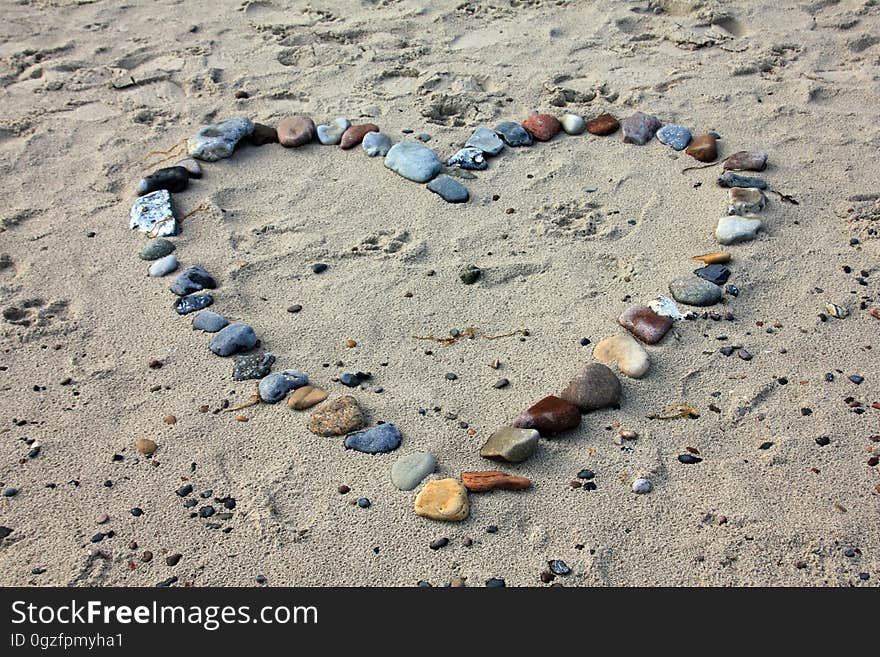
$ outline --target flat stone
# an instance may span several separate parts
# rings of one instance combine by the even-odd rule
[[[698,276],[719,286],[723,286],[727,281],[731,274],[731,270],[727,267],[721,264],[711,264],[697,269],[693,272]]]
[[[249,350],[256,346],[257,338],[254,329],[248,325],[237,323],[233,323],[225,327],[213,336],[208,347],[215,355],[226,357],[240,352]]]
[[[163,277],[175,271],[178,267],[178,261],[175,254],[171,254],[157,260],[149,267],[148,271],[149,277]]]
[[[264,124],[255,122],[253,131],[251,133],[248,137],[248,142],[253,145],[258,147],[273,143],[278,143],[279,139],[277,129]]]
[[[667,317],[674,321],[681,321],[684,317],[674,300],[666,296],[660,295],[648,304],[651,310],[663,317]]]
[[[415,489],[425,477],[432,473],[436,468],[436,459],[430,452],[416,452],[400,457],[391,467],[391,481],[396,488],[406,491]]]
[[[537,430],[544,437],[553,436],[579,426],[581,421],[581,413],[577,406],[556,396],[548,396],[522,412],[513,420],[512,427]]]
[[[329,393],[310,385],[306,385],[295,390],[288,398],[288,407],[293,410],[305,410],[327,399]]]
[[[586,120],[581,116],[569,113],[563,116],[560,120],[561,125],[566,134],[571,135],[580,135],[586,130]]]
[[[353,396],[343,396],[330,401],[312,413],[308,422],[308,430],[319,436],[335,436],[344,435],[363,428],[366,422],[363,412]]]
[[[625,310],[618,318],[618,323],[643,342],[650,344],[655,344],[661,340],[672,326],[674,321],[669,317],[659,314],[649,307],[641,304],[634,304]]]
[[[313,121],[310,117],[303,115],[297,115],[290,117],[286,117],[279,122],[276,129],[277,138],[280,144],[285,147],[290,148],[300,147],[313,141],[316,135],[316,127]]]
[[[214,298],[209,294],[194,294],[189,296],[179,297],[172,306],[179,315],[184,315],[201,310],[208,307],[213,304]]]
[[[674,279],[669,285],[669,289],[676,301],[690,306],[710,306],[721,300],[722,288],[693,274]]]
[[[692,134],[690,130],[683,126],[670,124],[662,127],[656,132],[657,139],[662,143],[671,147],[677,151],[684,150],[690,143],[692,139]]]
[[[414,508],[416,514],[430,519],[444,521],[460,521],[466,519],[469,514],[469,505],[467,489],[458,481],[454,479],[430,480],[416,497]]]
[[[511,462],[521,462],[527,459],[535,450],[538,444],[539,432],[533,429],[526,429],[510,427],[501,427],[494,432],[482,447],[479,455],[486,458]]]
[[[485,127],[478,127],[467,141],[465,147],[475,148],[490,156],[498,155],[504,147],[504,143],[495,131]]]
[[[619,380],[612,370],[606,366],[599,363],[588,363],[578,373],[571,382],[559,396],[563,399],[576,405],[583,413],[603,408],[619,406],[622,395],[622,388]]]
[[[202,177],[202,168],[198,161],[192,158],[185,158],[177,162],[175,166],[183,167],[187,172],[190,178],[194,178],[197,179]]]
[[[586,123],[586,130],[591,134],[599,136],[606,136],[614,133],[621,127],[619,122],[612,114],[604,113]]]
[[[194,330],[199,330],[210,333],[214,333],[218,332],[228,324],[228,321],[221,315],[215,312],[208,310],[204,310],[193,318],[192,326]]]
[[[641,112],[637,112],[626,118],[621,124],[623,132],[623,142],[639,145],[643,145],[652,139],[657,131],[662,125],[658,118],[655,116]]]
[[[724,170],[757,171],[762,171],[766,169],[768,158],[768,153],[761,151],[739,151],[726,158],[723,163]]]
[[[469,201],[469,193],[466,187],[457,181],[445,175],[441,175],[427,183],[427,188],[432,192],[439,195],[444,200],[450,203],[463,203]]]
[[[216,161],[231,156],[240,140],[253,132],[254,126],[249,119],[241,117],[228,119],[203,127],[192,137],[187,140],[187,148],[189,156],[204,161]]]
[[[606,363],[616,363],[619,371],[623,374],[632,378],[642,378],[649,370],[649,360],[648,355],[643,346],[629,334],[620,334],[603,339],[594,347],[593,356],[596,360]]]
[[[177,248],[172,241],[160,238],[149,240],[139,253],[141,259],[148,261],[153,261],[171,254]]]
[[[728,190],[729,203],[728,210],[728,214],[741,216],[750,215],[762,211],[765,206],[766,198],[764,194],[760,189],[752,188],[741,188],[735,187]]]
[[[343,134],[340,143],[341,149],[349,149],[353,148],[361,143],[366,134],[373,132],[379,132],[379,127],[372,123],[363,123],[365,124],[351,125]]]
[[[392,145],[392,140],[387,134],[380,132],[369,132],[363,138],[362,143],[362,147],[365,153],[370,157],[381,156],[386,156]]]
[[[540,141],[549,141],[561,131],[562,127],[558,119],[549,114],[531,114],[522,122],[522,126],[536,139]]]
[[[166,190],[159,190],[140,197],[134,203],[130,211],[130,229],[137,229],[152,237],[165,237],[177,235],[178,230],[177,223],[172,210],[170,193]]]
[[[140,180],[135,191],[139,196],[163,189],[169,192],[174,193],[180,192],[186,189],[189,183],[190,176],[188,171],[184,167],[178,166],[173,166],[159,169]]]
[[[345,448],[369,454],[388,453],[398,448],[402,440],[401,433],[395,425],[390,423],[385,423],[369,429],[348,434],[344,441]]]
[[[520,125],[514,122],[506,121],[495,126],[494,130],[509,147],[516,147],[531,146],[533,143],[533,139],[530,133]]]
[[[435,177],[441,169],[442,165],[435,152],[421,144],[413,142],[402,142],[392,146],[389,150],[384,161],[385,166],[403,177],[415,182],[424,183]]]
[[[272,366],[277,358],[270,352],[260,352],[258,353],[248,354],[237,357],[234,362],[232,378],[236,381],[262,379],[270,374]]]
[[[718,185],[725,188],[746,188],[767,189],[768,186],[767,182],[759,178],[743,176],[730,172],[726,172],[717,179]]]
[[[329,124],[325,124],[317,126],[317,134],[319,142],[324,145],[336,145],[340,144],[342,137],[345,132],[351,125],[350,121],[343,117],[338,117]]]
[[[483,151],[478,148],[470,147],[466,147],[457,152],[447,160],[446,164],[451,167],[456,166],[462,169],[469,170],[484,170],[488,168],[488,163],[484,156]]]
[[[200,267],[189,267],[181,273],[170,287],[171,292],[179,296],[183,296],[206,289],[215,289],[217,285],[216,281],[207,271]]]
[[[764,226],[759,219],[734,216],[725,216],[719,220],[715,233],[716,240],[721,244],[729,245],[752,240],[757,236],[757,232]]]
[[[308,378],[306,374],[295,370],[289,369],[270,374],[261,379],[258,387],[261,400],[267,403],[276,403],[286,397],[291,391],[304,386],[308,384]]]
[[[525,477],[510,475],[501,471],[495,470],[489,471],[475,471],[463,472],[461,476],[463,485],[471,492],[488,492],[498,490],[511,490],[516,491],[529,489],[531,485],[531,481]]]
[[[709,163],[714,161],[718,158],[717,141],[714,135],[707,133],[694,138],[685,151],[690,156],[699,161]]]

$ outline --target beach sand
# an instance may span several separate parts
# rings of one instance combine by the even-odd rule
[[[878,429],[880,391],[878,291],[880,9],[872,2],[414,2],[72,2],[6,2],[0,33],[0,164],[4,181],[0,193],[0,389],[0,486],[18,488],[17,496],[0,499],[2,585],[151,586],[175,575],[179,586],[253,585],[259,574],[271,585],[440,586],[458,577],[475,587],[496,576],[511,586],[538,585],[549,560],[562,559],[572,570],[562,585],[877,585],[880,575],[880,469],[867,465]],[[143,235],[128,229],[128,213],[151,151],[168,149],[214,120],[242,115],[270,126],[293,114],[374,122],[399,142],[404,128],[431,135],[427,145],[448,158],[478,126],[523,119],[532,111],[625,117],[638,109],[700,132],[718,131],[721,158],[743,149],[769,151],[770,166],[760,175],[799,205],[769,195],[759,239],[727,248],[738,294],[714,309],[735,319],[681,321],[650,352],[651,370],[641,381],[625,378],[622,407],[586,414],[579,429],[541,443],[525,463],[499,465],[478,456],[485,438],[529,405],[566,387],[601,338],[623,332],[615,318],[631,304],[666,294],[669,281],[700,266],[688,258],[719,249],[712,232],[727,208],[727,192],[714,184],[721,167],[681,172],[700,163],[655,141],[641,147],[587,134],[505,151],[466,184],[471,202],[456,206],[393,173],[359,148],[243,146],[173,198],[178,217],[192,211],[175,241],[182,266],[202,265],[219,279],[213,310],[253,326],[280,369],[298,368],[334,397],[353,393],[371,420],[396,423],[404,444],[391,454],[373,456],[344,450],[341,438],[316,437],[306,429],[308,413],[266,403],[234,413],[216,410],[248,401],[255,383],[231,380],[232,361],[209,353],[208,337],[171,309],[170,279],[147,278]],[[529,491],[470,494],[471,517],[455,524],[415,516],[414,492],[397,491],[388,474],[395,459],[415,451],[431,451],[439,463],[433,478],[458,477],[465,470],[501,469],[533,480]],[[212,498],[236,498],[229,520],[193,518],[174,490],[187,483]],[[470,328],[491,336],[526,330],[528,336],[464,339],[448,346],[414,338]],[[700,412],[698,419],[650,420],[646,416],[685,401]],[[357,370],[374,374],[364,389],[352,391],[331,379]],[[457,272],[470,262],[484,270],[476,285],[463,286]],[[594,470],[596,491],[569,487],[583,467]],[[137,438],[151,438],[160,447],[150,460],[135,452]],[[828,302],[850,309],[849,318],[820,320]],[[631,482],[642,475],[655,485],[648,495],[634,495]],[[743,346],[752,360],[718,353],[724,345]],[[622,447],[612,440],[620,428],[639,432]],[[687,448],[698,449],[702,463],[679,463]],[[394,253],[384,250],[394,236],[405,243]],[[42,444],[35,459],[25,438]]]

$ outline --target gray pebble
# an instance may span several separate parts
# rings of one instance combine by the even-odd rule
[[[261,400],[268,403],[275,403],[281,400],[291,391],[304,386],[308,384],[308,377],[304,373],[294,370],[283,370],[285,371],[270,374],[262,379],[259,384],[259,392]]]
[[[199,330],[210,333],[216,333],[226,326],[228,322],[223,316],[215,312],[208,310],[204,310],[193,318],[192,326],[194,330]]]
[[[150,277],[163,277],[175,271],[178,267],[178,261],[176,255],[172,253],[155,261],[148,269],[148,273]]]
[[[214,335],[209,345],[210,350],[217,355],[222,356],[229,356],[242,351],[246,351],[256,346],[257,338],[253,328],[247,325],[238,323],[234,323],[227,326]]]

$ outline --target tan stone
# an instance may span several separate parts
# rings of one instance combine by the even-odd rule
[[[628,334],[619,334],[601,340],[594,348],[593,355],[595,359],[605,363],[616,363],[619,371],[627,376],[634,378],[641,378],[646,374],[649,368],[649,359],[646,351],[638,341]]]
[[[468,517],[469,511],[468,493],[464,485],[456,479],[430,480],[416,497],[414,508],[417,515],[435,520],[448,521],[461,521]]]
[[[157,449],[157,445],[152,439],[141,438],[137,439],[135,444],[137,451],[144,455],[148,456],[154,453]]]
[[[288,408],[295,410],[305,410],[327,399],[329,393],[309,385],[297,389],[288,397]]]
[[[307,428],[313,433],[320,436],[338,436],[362,429],[366,423],[362,410],[353,396],[343,396],[329,402],[311,414]]]

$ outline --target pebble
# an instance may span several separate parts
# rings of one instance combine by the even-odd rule
[[[705,280],[712,282],[716,285],[721,286],[725,284],[731,275],[731,270],[726,266],[719,264],[712,264],[694,270],[694,274]]]
[[[744,218],[729,215],[719,219],[715,234],[716,239],[720,244],[729,245],[749,241],[755,238],[763,225],[759,219],[751,218]]]
[[[351,125],[350,121],[343,117],[338,117],[329,124],[325,124],[317,126],[317,136],[320,143],[324,145],[336,145],[340,144],[342,137],[345,132]]]
[[[622,121],[623,139],[624,143],[629,143],[639,145],[643,145],[650,141],[661,126],[661,123],[657,117],[652,115],[640,112],[637,112]]]
[[[619,325],[626,329],[643,342],[647,344],[655,344],[662,339],[673,325],[673,319],[669,316],[659,314],[649,307],[641,304],[634,304],[625,310],[617,319]]]
[[[449,541],[447,537],[443,537],[434,540],[430,542],[429,547],[432,550],[437,550],[442,548],[448,545]]]
[[[475,471],[463,472],[461,476],[463,485],[471,492],[488,492],[498,490],[511,490],[516,491],[529,489],[531,485],[531,481],[527,478],[519,476],[510,475],[501,471],[495,470],[489,471]]]
[[[644,478],[637,478],[632,484],[632,489],[634,493],[639,494],[646,494],[652,491],[653,487],[650,481]]]
[[[708,163],[713,162],[718,158],[717,141],[715,136],[707,133],[694,138],[685,151],[689,155],[698,161]]]
[[[192,137],[187,140],[187,151],[191,157],[204,161],[215,161],[225,158],[230,157],[239,141],[253,132],[255,126],[249,119],[242,117],[228,119],[203,127]]]
[[[0,540],[2,540],[6,538],[13,533],[14,529],[4,526],[0,526]]]
[[[176,248],[173,242],[161,238],[148,241],[146,245],[142,248],[139,255],[141,259],[148,261],[156,260],[164,257],[172,253]]]
[[[258,352],[260,353],[249,354],[237,357],[234,361],[232,379],[238,381],[257,379],[261,379],[270,374],[272,364],[276,361],[274,354],[268,352]]]
[[[768,185],[763,179],[743,176],[730,172],[726,172],[717,179],[718,185],[724,188],[746,188],[767,189]]]
[[[583,412],[595,410],[607,407],[614,407],[619,405],[622,394],[621,384],[614,372],[604,365],[597,363],[587,363],[560,395],[561,398],[574,404]]]
[[[163,277],[175,271],[178,267],[178,260],[175,254],[170,254],[157,260],[148,268],[148,275],[151,277]]]
[[[348,387],[357,387],[361,384],[361,380],[356,374],[350,373],[345,373],[340,376],[340,382],[344,385]]]
[[[188,296],[180,297],[174,302],[173,307],[179,315],[184,315],[201,310],[208,307],[213,304],[214,298],[209,294],[195,294]]]
[[[303,115],[299,115],[291,117],[286,117],[278,123],[276,131],[277,140],[283,147],[298,147],[309,143],[313,141],[316,135],[316,127],[313,121],[310,117]]]
[[[501,427],[494,432],[482,447],[480,451],[481,457],[512,462],[521,462],[527,459],[535,450],[538,444],[539,432],[533,429],[527,429],[511,427]]]
[[[11,487],[5,487],[2,491],[2,495],[5,497],[15,497],[18,493],[18,489],[10,486]]]
[[[168,566],[172,567],[177,565],[181,559],[183,555],[179,553],[175,553],[166,557],[165,561]]]
[[[157,449],[157,444],[153,440],[145,438],[140,438],[135,441],[135,446],[137,451],[144,456],[148,456],[153,454]]]
[[[606,338],[597,343],[593,351],[593,356],[596,360],[606,363],[616,363],[619,371],[623,374],[632,378],[642,378],[647,372],[649,368],[648,354],[639,342],[629,334],[621,334]]]
[[[190,176],[188,170],[180,166],[173,166],[159,169],[140,180],[135,191],[139,197],[146,194],[160,190],[167,190],[168,192],[175,193],[184,191],[188,187]]]
[[[753,214],[762,211],[765,206],[766,198],[761,190],[754,188],[741,188],[735,187],[728,190],[729,201],[728,214],[741,216]]]
[[[421,133],[415,136],[416,139],[423,142],[427,142],[431,140],[432,138],[431,134],[425,133]]]
[[[478,127],[466,142],[464,147],[478,149],[486,155],[491,156],[496,155],[502,151],[504,147],[504,143],[496,132],[486,127]]]
[[[178,230],[177,223],[172,210],[170,193],[166,190],[159,190],[140,197],[133,204],[130,211],[130,229],[137,229],[153,237],[165,237],[177,235]]]
[[[460,150],[448,159],[446,164],[451,167],[456,166],[462,169],[469,170],[484,170],[488,168],[488,163],[484,156],[483,151],[478,148],[471,147],[467,147]]]
[[[373,132],[379,132],[379,127],[372,123],[365,123],[351,126],[343,133],[340,143],[341,149],[350,149],[362,143],[366,134]]]
[[[853,383],[857,385],[860,385],[863,381],[864,383],[864,377],[860,375],[856,374],[854,374],[847,377]]]
[[[357,499],[357,506],[364,509],[369,508],[371,505],[371,501],[367,498],[362,497]]]
[[[314,406],[328,398],[327,392],[310,385],[306,385],[295,390],[288,398],[288,407],[293,410],[305,410]]]
[[[516,147],[531,146],[533,143],[533,139],[530,133],[520,125],[514,122],[506,121],[495,126],[494,130],[503,140],[509,147]]]
[[[669,285],[669,289],[676,301],[690,306],[708,306],[717,303],[722,298],[722,291],[719,286],[695,275],[688,275],[674,279]]]
[[[485,581],[485,587],[490,588],[506,588],[506,581],[502,578],[491,578]]]
[[[427,185],[428,190],[437,194],[446,201],[450,203],[463,203],[469,201],[469,193],[466,187],[454,179],[444,175],[441,175],[430,181]]]
[[[571,574],[572,570],[564,561],[560,560],[552,560],[547,563],[552,573],[559,576],[566,576]]]
[[[726,158],[723,163],[724,170],[745,171],[762,171],[766,169],[768,158],[768,153],[761,151],[739,151]]]
[[[216,513],[216,509],[210,505],[206,505],[199,508],[198,513],[201,518],[207,518],[212,516]]]
[[[414,505],[415,513],[420,516],[435,520],[448,521],[460,521],[466,519],[469,513],[469,505],[467,489],[456,479],[447,478],[447,479],[429,481],[416,497]]]
[[[474,284],[480,278],[482,271],[476,265],[468,264],[463,267],[459,273],[460,280],[466,285]]]
[[[656,132],[657,139],[662,143],[671,147],[677,151],[683,150],[688,146],[692,139],[692,134],[690,130],[683,126],[669,124],[662,127]]]
[[[244,351],[251,349],[257,344],[257,338],[253,328],[248,325],[237,323],[233,323],[225,327],[213,336],[209,345],[210,350],[216,355],[226,357]]]
[[[688,464],[696,464],[702,462],[702,458],[698,457],[693,454],[689,453],[685,453],[678,456],[679,463]]]
[[[586,121],[582,116],[568,113],[563,116],[560,120],[561,127],[567,135],[580,135],[586,130]]]
[[[562,127],[558,119],[548,114],[532,114],[525,119],[522,123],[522,127],[526,129],[534,138],[540,141],[548,141],[560,132]]]
[[[496,382],[493,386],[496,389],[502,389],[508,386],[509,386],[510,382],[507,378],[502,378],[497,381]]]
[[[674,321],[678,321],[684,318],[684,316],[679,309],[674,300],[665,296],[661,295],[647,304],[651,309],[660,316],[668,317]]]
[[[400,457],[391,467],[391,481],[396,488],[406,491],[415,489],[425,477],[435,471],[437,463],[434,456],[428,452],[417,452]]]
[[[190,158],[186,158],[176,163],[176,166],[184,168],[187,172],[190,178],[195,178],[197,179],[202,177],[202,170],[201,166],[197,160]]]
[[[512,426],[516,428],[537,430],[542,437],[554,436],[565,431],[579,427],[581,420],[581,413],[577,406],[565,400],[555,396],[548,396],[522,412],[514,419]]]
[[[204,310],[193,318],[192,327],[195,330],[199,330],[210,333],[216,333],[226,326],[228,322],[223,316],[215,312],[208,310]]]
[[[440,172],[442,165],[435,152],[421,144],[413,142],[402,142],[392,146],[389,150],[384,161],[385,166],[403,177],[412,181],[422,183],[428,182]]]
[[[386,156],[392,145],[391,137],[381,132],[370,132],[365,135],[362,141],[362,147],[365,153],[370,157],[381,156]]]
[[[314,274],[318,274],[322,273],[328,269],[328,265],[324,263],[315,263],[311,265],[311,270]]]
[[[261,379],[258,387],[261,400],[267,403],[275,403],[283,399],[292,391],[308,384],[308,377],[303,373],[296,370],[289,369],[271,374]]]
[[[402,439],[400,431],[394,424],[385,423],[366,430],[348,434],[344,441],[345,448],[369,454],[386,453],[393,451],[400,446]]]
[[[599,136],[606,136],[614,133],[621,127],[619,122],[612,114],[604,113],[586,123],[586,130],[591,134]]]
[[[249,136],[248,142],[255,146],[261,146],[272,143],[278,143],[279,139],[277,129],[267,125],[255,122],[253,130]]]
[[[213,289],[217,287],[216,281],[207,271],[200,267],[189,267],[181,273],[170,287],[171,292],[179,296],[183,296],[206,289]]]
[[[319,436],[340,436],[363,428],[366,422],[363,412],[355,398],[351,396],[342,396],[329,402],[312,413],[308,422],[308,430]]]

